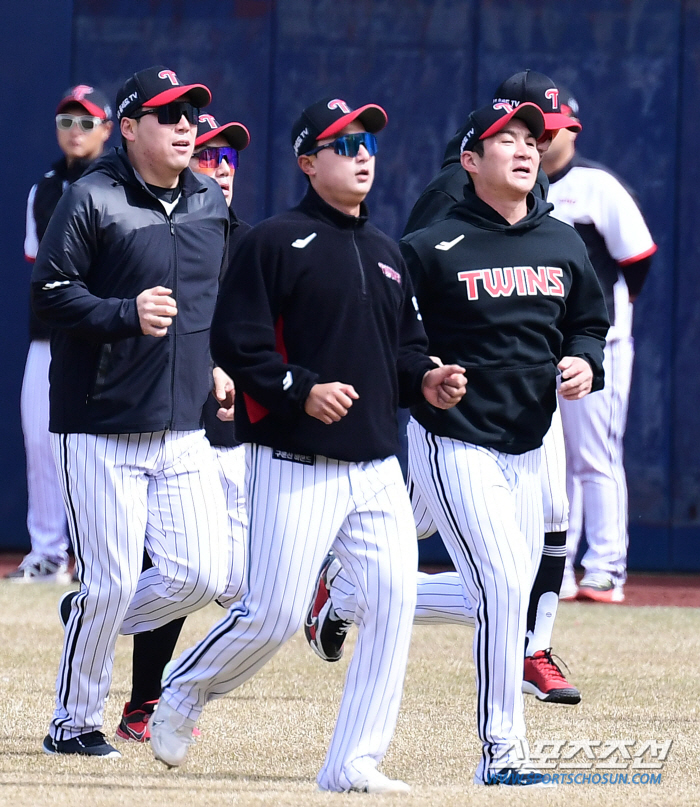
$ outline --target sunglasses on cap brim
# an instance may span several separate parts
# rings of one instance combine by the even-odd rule
[[[143,108],[131,115],[124,116],[139,119],[149,114],[157,114],[158,122],[163,125],[170,124],[170,125],[179,123],[183,115],[184,115],[190,124],[197,124],[199,119],[200,110],[188,102],[182,101],[177,101],[154,108]]]
[[[56,115],[56,123],[57,129],[66,131],[77,125],[81,131],[86,133],[92,131],[98,126],[103,123],[102,119],[95,116],[87,115],[81,116],[63,113]]]
[[[193,158],[198,160],[199,171],[216,171],[223,160],[226,160],[231,168],[238,169],[238,151],[232,147],[228,146],[226,147],[209,147],[198,150],[193,154]]]
[[[353,157],[358,155],[360,147],[364,146],[370,156],[374,156],[377,152],[377,141],[374,134],[367,132],[359,132],[361,133],[346,134],[326,144],[317,147],[307,152],[306,155],[312,155],[329,148],[333,148],[335,154],[342,156]]]

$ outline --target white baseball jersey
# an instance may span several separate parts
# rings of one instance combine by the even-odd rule
[[[619,587],[625,582],[628,535],[627,490],[623,461],[623,446],[634,355],[632,335],[632,306],[622,269],[652,255],[656,247],[639,207],[625,186],[605,167],[585,160],[576,155],[570,164],[552,179],[547,199],[554,204],[553,216],[575,227],[583,238],[606,295],[611,322],[605,349],[605,389],[577,401],[561,401],[567,458],[567,485],[570,502],[570,525],[567,537],[567,573],[572,574],[584,522],[589,549],[581,562],[588,573],[608,573]]]

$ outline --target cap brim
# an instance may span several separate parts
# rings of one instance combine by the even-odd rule
[[[197,137],[195,141],[195,146],[201,145],[211,140],[220,134],[226,138],[232,147],[240,151],[246,148],[249,144],[250,140],[250,136],[246,127],[236,122],[232,122],[208,131]]]
[[[545,130],[544,114],[539,107],[534,104],[529,102],[525,102],[520,104],[513,110],[498,120],[493,124],[480,136],[479,140],[484,140],[496,134],[504,128],[512,119],[517,118],[522,120],[528,127],[535,138],[539,139]]]
[[[209,90],[206,86],[198,84],[186,85],[176,86],[153,97],[142,105],[145,108],[152,108],[162,106],[185,97],[187,97],[195,107],[200,108],[206,107],[211,101],[212,96]]]
[[[565,128],[575,132],[580,132],[582,129],[581,123],[562,113],[544,113],[545,127],[545,131],[557,131]]]
[[[386,126],[388,119],[386,112],[380,106],[372,104],[368,104],[357,109],[341,117],[316,137],[317,141],[325,138],[334,136],[354,120],[358,120],[365,128],[367,132],[374,133],[378,132]]]
[[[103,120],[106,120],[106,116],[105,111],[98,106],[84,99],[80,100],[69,97],[62,100],[59,104],[56,110],[57,114],[62,112],[67,107],[71,105],[78,105],[82,107],[90,114]]]

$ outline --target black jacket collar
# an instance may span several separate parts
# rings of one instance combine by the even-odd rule
[[[369,212],[366,205],[363,201],[360,206],[360,215],[356,217],[346,214],[324,201],[310,185],[307,192],[298,206],[299,210],[311,216],[343,229],[352,229],[365,224],[368,219]]]

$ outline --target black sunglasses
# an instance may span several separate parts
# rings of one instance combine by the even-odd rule
[[[146,109],[142,108],[132,115],[126,117],[131,117],[135,119],[139,119],[149,114],[157,114],[159,123],[163,125],[170,124],[177,124],[184,115],[190,124],[197,124],[199,119],[200,109],[187,102],[181,101],[176,101],[165,105],[150,109]]]

